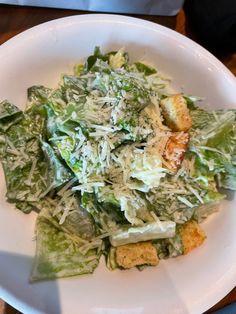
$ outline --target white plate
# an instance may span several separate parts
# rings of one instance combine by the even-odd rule
[[[236,279],[236,202],[233,195],[231,201],[225,201],[220,212],[211,216],[203,225],[208,237],[204,245],[186,256],[161,262],[157,268],[149,268],[142,272],[135,270],[109,272],[102,263],[93,275],[28,285],[28,279],[35,247],[33,236],[35,214],[25,215],[15,209],[4,201],[5,183],[1,172],[0,193],[0,296],[24,313],[113,314],[201,313],[219,300],[234,287]],[[132,60],[144,59],[158,66],[160,70],[172,77],[175,83],[187,93],[205,97],[210,107],[225,108],[236,108],[236,82],[234,77],[221,63],[205,50],[190,40],[164,27],[145,21],[122,16],[102,15],[83,15],[56,20],[33,28],[15,37],[0,47],[0,99],[6,98],[23,107],[26,97],[26,88],[34,84],[43,84],[54,88],[62,72],[71,72],[73,64],[83,59],[91,53],[97,44],[104,51],[113,50],[123,46],[129,51]]]

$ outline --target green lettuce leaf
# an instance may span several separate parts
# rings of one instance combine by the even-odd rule
[[[38,216],[36,226],[36,237],[37,241],[36,250],[36,254],[30,280],[35,281],[80,275],[83,274],[92,273],[99,263],[100,254],[98,249],[91,249],[86,252],[86,254],[82,254],[80,248],[83,246],[84,242],[79,242],[77,237],[73,237],[73,233],[68,233],[61,229],[57,222],[55,217],[50,217],[50,216],[45,208],[46,214],[44,216],[44,209]]]
[[[86,72],[90,71],[93,67],[98,59],[102,60],[103,61],[108,61],[108,59],[109,59],[107,55],[103,55],[101,52],[100,48],[99,47],[95,47],[93,55],[92,55],[88,57],[86,62],[84,68]]]
[[[109,270],[114,270],[118,268],[119,268],[119,266],[116,261],[116,248],[111,246],[109,250],[109,252],[107,256],[106,265]]]
[[[211,178],[207,183],[190,176],[185,172],[176,179],[175,177],[168,175],[162,180],[159,187],[147,193],[147,197],[150,203],[152,209],[161,220],[170,220],[174,221],[178,224],[181,224],[191,219],[202,205],[207,205],[214,204],[215,207],[225,196],[217,191],[216,184]]]
[[[0,133],[5,132],[9,129],[11,125],[12,125],[18,121],[22,118],[22,112],[19,108],[5,100],[0,103]]]
[[[195,162],[196,172],[195,176],[198,176],[200,171],[207,178],[214,177],[216,174],[219,186],[229,189],[235,190],[236,186],[235,176],[236,172],[236,161],[235,157],[236,153],[236,132],[235,111],[231,110],[225,111],[216,111],[208,112],[198,108],[191,111],[193,122],[193,127],[191,131],[191,139],[189,148],[196,156],[196,164]]]
[[[54,188],[64,183],[70,179],[71,174],[65,170],[65,166],[58,160],[48,144],[43,145],[44,154],[40,142],[41,137],[45,137],[45,131],[46,115],[43,105],[36,104],[29,107],[24,114],[21,114],[21,119],[14,122],[6,131],[2,133],[3,140],[1,143],[1,158],[7,185],[7,199],[12,202],[17,201],[17,207],[25,212],[29,212],[41,198]],[[44,156],[49,157],[49,153],[54,157],[50,161]],[[18,112],[14,107],[14,112]]]
[[[157,73],[156,69],[152,68],[152,67],[147,65],[140,62],[137,62],[133,64],[136,66],[136,67],[138,71],[143,73],[147,76]]]
[[[88,57],[84,66],[84,70],[85,74],[86,72],[99,70],[101,69],[97,69],[96,65],[97,61],[100,61],[108,63],[113,69],[120,68],[127,65],[128,59],[128,54],[121,49],[118,51],[113,51],[109,52],[106,54],[102,54],[100,49],[99,47],[95,47],[93,55],[92,55]],[[81,73],[81,70],[78,72]]]
[[[64,189],[64,191],[60,190],[56,196],[52,198],[46,197],[40,202],[41,209],[36,221],[36,255],[31,276],[31,281],[48,279],[78,275],[88,273],[92,273],[98,264],[103,244],[102,240],[96,238],[97,234],[97,228],[91,215],[86,210],[79,206],[80,199],[77,192],[73,192],[69,189]]]
[[[54,188],[58,187],[70,180],[73,176],[69,168],[60,160],[51,146],[46,142],[42,140],[40,140],[41,147],[45,157],[45,161],[47,164],[48,171],[47,172],[47,184],[48,186],[52,186]]]
[[[54,91],[53,90],[49,88],[47,88],[41,85],[38,85],[34,86],[30,86],[32,87],[28,88],[27,93],[28,107],[33,105],[38,104],[38,105],[46,103],[50,94]]]
[[[165,239],[154,240],[153,243],[157,250],[158,255],[159,259],[164,259],[172,257],[176,257],[184,254],[184,249],[182,239],[179,231],[180,229],[180,225],[177,225],[176,228],[176,232],[174,237]]]
[[[34,107],[22,116],[21,120],[17,121],[5,132],[3,133],[4,139],[4,153],[1,157],[6,180],[7,186],[7,198],[12,201],[16,200],[29,202],[34,199],[38,198],[40,194],[44,192],[47,187],[44,181],[46,173],[46,166],[40,146],[38,136],[43,133],[44,125],[44,117],[39,107],[35,108]],[[32,123],[33,119],[37,119],[37,123]]]
[[[232,190],[236,190],[236,165],[226,165],[225,170],[227,170],[223,173],[220,173],[217,178],[218,179],[218,183],[219,187]]]

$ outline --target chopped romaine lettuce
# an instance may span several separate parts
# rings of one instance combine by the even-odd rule
[[[0,103],[0,155],[6,180],[8,201],[14,203],[16,207],[25,213],[35,210],[38,214],[36,226],[37,247],[35,260],[31,278],[32,281],[91,273],[97,267],[101,253],[107,257],[107,265],[110,270],[118,268],[116,258],[116,247],[123,245],[130,247],[133,243],[149,241],[149,246],[160,259],[182,255],[184,250],[180,232],[181,225],[192,219],[201,221],[214,211],[225,196],[218,191],[218,187],[236,190],[236,126],[234,110],[224,110],[208,111],[200,108],[196,103],[200,98],[184,95],[187,106],[185,114],[189,111],[192,119],[192,127],[184,133],[173,131],[164,116],[161,100],[175,93],[171,88],[169,79],[163,78],[157,70],[141,62],[130,63],[127,53],[122,49],[103,54],[97,46],[93,54],[87,58],[85,64],[77,64],[72,75],[63,75],[58,87],[53,89],[42,86],[33,86],[29,88],[26,110],[22,111],[6,100]],[[189,146],[185,145],[183,154],[181,145],[174,145],[171,139],[183,136],[190,137]],[[170,159],[177,160],[179,168],[170,169]],[[174,110],[177,116],[179,110]]]
[[[99,249],[90,249],[84,254],[80,251],[84,244],[85,245],[83,241],[79,241],[75,238],[73,233],[64,232],[56,222],[56,218],[49,216],[45,208],[46,214],[44,216],[44,210],[42,210],[37,219],[36,228],[36,235],[37,243],[36,254],[30,280],[34,281],[79,275],[88,273],[92,273],[98,264],[100,256]]]
[[[162,178],[166,175],[166,171],[167,170],[162,167],[162,161],[161,157],[156,150],[152,148],[153,149],[145,150],[141,150],[137,152],[134,156],[133,163],[132,161],[131,168],[131,177],[143,182],[146,187],[145,191],[147,192],[152,188],[158,187],[160,183],[161,178]]]
[[[117,231],[110,236],[110,240],[111,244],[115,247],[126,244],[131,243],[135,243],[143,241],[151,240],[155,239],[170,238],[174,236],[175,234],[175,229],[176,225],[174,222],[170,221],[157,221],[159,222],[148,223],[141,227],[136,227],[124,228],[120,230]]]
[[[179,229],[179,225],[176,226],[176,231],[175,236],[170,238],[157,240],[154,240],[153,243],[157,250],[159,259],[163,259],[172,257],[176,257],[184,254],[184,249],[182,239],[180,235]]]
[[[143,73],[148,76],[149,75],[151,75],[157,73],[156,69],[155,69],[152,67],[140,62],[138,62],[134,63],[134,64],[138,71]]]
[[[110,247],[109,252],[107,257],[107,261],[106,264],[108,269],[110,270],[114,270],[118,268],[118,265],[116,261],[116,248],[114,247]]]
[[[0,103],[0,132],[6,132],[9,127],[21,119],[23,114],[21,110],[6,100]]]
[[[236,116],[235,111],[231,110],[225,111],[216,111],[208,112],[202,109],[195,108],[195,109],[191,111],[192,117],[194,122],[191,135],[190,150],[197,156],[196,169],[196,175],[198,176],[205,166],[205,177],[208,177],[217,175],[218,185],[222,187],[234,190],[236,188],[234,179],[236,171],[236,162],[235,158],[236,150]]]

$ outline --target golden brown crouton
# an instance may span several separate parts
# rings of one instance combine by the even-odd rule
[[[152,242],[139,242],[141,243],[136,243],[124,245],[117,247],[116,252],[116,260],[118,265],[124,268],[131,268],[135,266],[142,265],[146,264],[154,266],[158,264],[159,261],[155,247],[150,243]]]
[[[172,135],[171,135],[166,145],[165,150],[163,156],[167,163],[170,170],[175,171],[179,168],[184,157],[185,152],[186,152],[189,140],[189,134],[187,133],[181,132],[177,132]]]
[[[186,254],[188,253],[195,248],[201,245],[205,239],[206,237],[205,233],[204,232],[196,221],[189,221],[182,225],[182,226],[180,230],[180,234],[183,242],[184,250],[184,254]]]
[[[187,107],[187,104],[184,98],[181,94],[177,94],[169,97],[164,98],[160,103],[162,110],[163,115],[166,121],[168,127],[172,129],[174,131],[185,131],[189,130],[192,124],[192,120]]]

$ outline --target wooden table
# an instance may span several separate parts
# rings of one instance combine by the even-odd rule
[[[45,8],[21,7],[4,5],[0,5],[0,44],[4,43],[7,40],[19,33],[31,27],[47,21],[62,17],[73,15],[89,13],[76,10],[53,9]],[[197,40],[194,34],[186,23],[185,14],[182,9],[176,17],[147,16],[139,15],[140,18],[155,22],[173,29],[191,38]],[[236,288],[234,288],[227,296],[214,306],[210,310],[206,312],[208,314],[229,304],[236,301]],[[219,58],[236,76],[236,53]],[[0,314],[15,314],[20,313],[2,300],[0,298]]]

